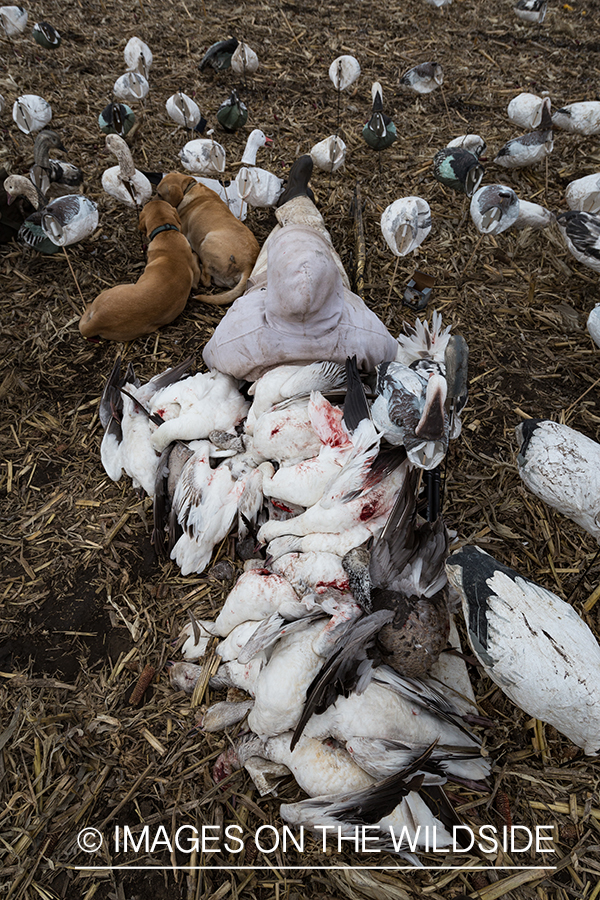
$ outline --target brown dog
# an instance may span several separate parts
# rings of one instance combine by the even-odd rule
[[[102,292],[87,307],[79,323],[80,333],[87,338],[100,337],[111,340],[128,341],[148,334],[173,321],[184,309],[192,287],[197,287],[200,274],[198,260],[181,230],[181,223],[177,213],[169,203],[159,199],[148,201],[140,213],[138,229],[149,237],[146,269],[135,284],[118,285]],[[152,237],[154,231],[164,225],[169,226]]]
[[[162,179],[157,189],[158,195],[176,207],[182,224],[182,229],[200,260],[201,266],[200,283],[208,288],[212,279],[216,285],[233,288],[222,295],[196,295],[194,299],[216,305],[226,305],[241,296],[259,253],[259,245],[251,231],[232,214],[227,206],[213,190],[198,182],[191,176],[179,173],[170,173]]]

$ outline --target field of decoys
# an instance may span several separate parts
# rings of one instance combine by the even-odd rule
[[[331,3],[184,3],[49,3],[0,7],[0,331],[2,403],[0,673],[0,896],[4,898],[310,898],[594,900],[600,896],[600,557],[600,2],[409,0],[402,8],[353,0]],[[329,293],[312,318],[297,315],[299,298],[325,284]],[[276,225],[265,270],[263,253],[241,296],[260,249]],[[311,257],[309,277],[293,260]]]

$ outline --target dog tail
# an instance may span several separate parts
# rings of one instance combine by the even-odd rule
[[[244,293],[248,279],[252,270],[252,266],[242,273],[240,279],[235,287],[225,293],[217,294],[200,294],[193,296],[193,299],[199,301],[209,304],[222,306],[232,302]]]

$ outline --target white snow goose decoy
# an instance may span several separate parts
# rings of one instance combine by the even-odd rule
[[[588,331],[594,342],[600,348],[600,304],[597,304],[590,313],[587,320],[587,325]]]
[[[529,715],[550,724],[590,755],[600,752],[600,647],[590,629],[570,605],[548,590],[500,563],[477,546],[467,546],[452,554],[447,561],[448,578],[460,595],[471,647],[487,674],[514,703]]]
[[[568,426],[549,420],[529,419],[515,427],[520,448],[517,458],[519,473],[527,487],[539,498],[580,525],[600,542],[600,444]]]
[[[0,22],[8,38],[13,37],[23,32],[27,26],[28,14],[24,8],[19,6],[0,6]]]
[[[552,121],[555,126],[562,130],[587,136],[596,134],[600,132],[600,100],[578,102],[556,109],[552,115]]]
[[[56,244],[62,248],[78,242],[92,235],[97,227],[99,219],[97,206],[91,199],[79,194],[56,198],[49,203],[44,210],[42,217],[42,228],[46,235]]]
[[[45,99],[37,95],[27,94],[18,97],[13,106],[13,119],[21,131],[26,134],[30,134],[42,130],[52,120],[52,110],[50,105]]]
[[[102,186],[105,192],[120,202],[132,208],[140,208],[152,198],[152,186],[148,178],[135,168],[132,156],[129,147],[123,138],[116,134],[107,134],[106,139],[106,148],[118,159],[118,165],[105,170],[102,175]]]
[[[539,130],[533,131],[507,142],[499,151],[494,161],[495,164],[508,168],[525,167],[537,164],[549,156],[553,149],[553,143],[552,120],[550,112],[550,98],[544,98]]]
[[[519,209],[519,199],[513,189],[505,185],[493,184],[479,188],[471,199],[470,214],[473,222],[478,230],[483,234],[499,234],[513,225],[517,220]]]
[[[556,221],[569,251],[580,263],[600,273],[600,216],[593,215],[585,212],[570,211],[561,213],[556,217]]]
[[[543,110],[545,105],[551,106],[550,98],[546,97],[543,98],[528,92],[522,92],[512,99],[509,103],[507,109],[508,117],[510,121],[519,126],[528,129],[537,129],[541,125]]]
[[[250,206],[261,207],[269,207],[275,205],[283,190],[283,180],[267,170],[256,166],[256,157],[259,149],[272,141],[259,129],[254,129],[249,135],[241,162],[242,164],[235,179],[240,195]]]
[[[431,231],[431,211],[428,202],[419,197],[412,196],[400,198],[388,206],[382,214],[380,224],[382,233],[389,247],[395,255],[399,257],[404,256],[418,248]]]
[[[149,93],[149,84],[145,76],[137,72],[128,71],[118,78],[115,82],[113,88],[113,93],[118,100],[128,104],[143,101]]]
[[[185,144],[179,154],[183,167],[191,173],[203,176],[219,176],[225,171],[226,152],[223,146],[213,139],[213,130],[209,130],[206,138],[192,140]]]
[[[51,147],[66,151],[58,135],[53,130],[45,129],[36,136],[34,147],[34,165],[29,173],[32,181],[46,196],[50,196],[49,191],[54,185],[55,196],[76,192],[83,181],[83,173],[78,167],[70,163],[50,158],[49,154]]]
[[[149,71],[153,61],[153,55],[149,47],[139,37],[131,37],[124,48],[124,58],[128,71],[140,74],[147,80]]]
[[[239,42],[231,57],[231,68],[236,74],[245,77],[253,74],[259,69],[259,60],[257,54],[246,43]]]
[[[310,156],[314,164],[319,168],[327,172],[332,173],[338,170],[344,164],[346,157],[346,143],[337,135],[332,135],[312,146],[310,152]]]
[[[441,65],[435,62],[424,62],[408,70],[400,79],[400,84],[409,88],[419,93],[429,93],[439,87],[443,84],[443,70]]]
[[[528,227],[535,229],[541,229],[549,226],[556,221],[556,217],[554,213],[541,205],[519,199],[519,209],[517,218],[512,227],[516,229],[522,229]]]
[[[567,204],[571,210],[593,214],[600,213],[600,173],[596,172],[569,183],[565,191],[565,197]]]
[[[195,101],[190,97],[179,90],[166,101],[166,110],[171,119],[175,121],[177,125],[184,127],[190,131],[194,130],[201,120],[202,116],[199,108]]]
[[[469,151],[472,153],[479,159],[484,152],[487,146],[486,142],[479,134],[468,134],[459,136],[450,141],[446,146],[449,148],[464,149]]]

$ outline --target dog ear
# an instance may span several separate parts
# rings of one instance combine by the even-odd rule
[[[146,217],[147,217],[145,208],[142,208],[139,214],[138,226],[138,230],[143,233],[146,231]]]

